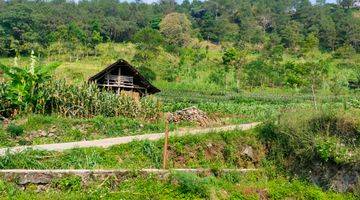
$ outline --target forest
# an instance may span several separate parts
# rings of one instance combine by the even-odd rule
[[[31,49],[43,56],[59,52],[88,51],[95,48],[97,44],[108,41],[117,42],[127,42],[136,40],[135,34],[150,28],[154,37],[160,32],[165,40],[163,44],[168,51],[175,51],[177,47],[187,45],[190,37],[209,41],[215,44],[232,43],[235,48],[243,49],[250,45],[256,50],[260,50],[270,46],[285,50],[292,53],[298,53],[309,45],[308,41],[315,38],[319,41],[318,48],[323,51],[333,51],[343,48],[350,48],[357,52],[360,51],[360,34],[359,15],[356,8],[351,7],[354,1],[344,0],[336,4],[325,4],[325,0],[318,0],[315,4],[311,4],[309,0],[248,0],[238,1],[234,0],[184,1],[180,3],[172,0],[162,0],[157,3],[149,4],[137,1],[131,3],[112,0],[101,0],[70,2],[64,0],[42,1],[11,0],[7,1],[1,0],[0,5],[0,56],[30,55]],[[162,19],[168,14],[174,12],[184,14],[182,30],[182,40],[178,40],[163,26],[174,26],[176,16],[170,17],[168,23],[161,26]]]
[[[322,0],[182,0],[160,0],[150,4],[140,0],[130,1],[106,0],[0,0],[0,198],[15,199],[325,199],[360,199],[360,0],[337,0],[335,4]],[[122,58],[161,92],[140,98],[100,88],[88,79]],[[107,148],[103,145],[60,149],[70,144],[99,144],[104,141],[116,142]],[[59,173],[64,169],[68,175],[57,177],[44,176],[49,172]],[[81,170],[87,170],[92,176],[78,175]],[[22,171],[41,174],[21,176]],[[168,141],[163,138],[165,132],[170,134]],[[257,124],[246,130],[240,128]],[[154,139],[155,135],[161,135],[160,139]],[[115,143],[125,138],[126,142]]]

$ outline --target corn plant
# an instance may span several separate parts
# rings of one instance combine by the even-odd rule
[[[19,113],[37,113],[48,114],[53,113],[71,117],[91,117],[101,115],[109,117],[118,116],[124,116],[134,118],[139,118],[151,120],[155,120],[160,117],[161,105],[155,98],[144,98],[140,101],[136,101],[132,98],[126,95],[116,95],[115,93],[99,89],[97,85],[84,83],[79,85],[70,85],[62,81],[56,81],[52,80],[51,72],[59,65],[54,64],[46,66],[33,66],[21,68],[19,67],[8,67],[0,64],[0,69],[4,72],[7,82],[2,84],[0,90],[0,97],[1,101],[0,110],[0,115],[7,117]]]
[[[65,116],[72,117],[91,117],[99,115],[109,117],[118,116],[122,116],[152,120],[159,119],[162,108],[160,103],[157,99],[149,97],[144,98],[139,101],[136,101],[128,95],[116,95],[115,93],[99,89],[97,85],[91,84],[70,85],[63,81],[53,81],[43,87],[42,89],[46,97],[45,104],[41,104],[43,108],[36,111],[42,113],[48,112],[55,113]]]

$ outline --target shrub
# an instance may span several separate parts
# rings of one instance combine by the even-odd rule
[[[171,82],[175,81],[178,75],[178,70],[172,67],[168,67],[165,71],[163,75],[163,80],[165,80],[169,82]]]
[[[216,70],[212,72],[211,72],[208,78],[210,83],[214,83],[219,85],[223,85],[225,84],[224,81],[225,74],[223,70],[219,69],[220,70]]]
[[[11,123],[7,128],[8,129],[6,129],[9,134],[13,137],[21,136],[24,132],[24,128],[21,126],[19,126],[15,124]]]
[[[162,153],[161,149],[158,148],[155,144],[148,141],[145,141],[143,145],[142,150],[145,155],[152,160],[155,165],[156,168],[160,168],[161,166],[162,159],[161,158]]]
[[[140,73],[148,80],[152,81],[156,80],[156,73],[152,70],[150,68],[144,67],[143,66],[139,68]]]
[[[347,103],[349,106],[355,108],[360,109],[360,100],[356,98],[350,98]]]
[[[340,164],[343,163],[351,162],[351,157],[347,148],[343,146],[339,140],[335,137],[324,137],[318,136],[315,138],[316,144],[316,151],[319,155],[324,161],[330,161],[330,160]]]
[[[2,120],[3,116],[8,116],[10,115],[9,110],[11,103],[8,99],[7,96],[6,91],[8,91],[8,85],[0,82],[0,114],[0,121]]]
[[[347,59],[352,58],[352,56],[356,54],[356,50],[350,45],[345,45],[337,49],[333,55],[334,58],[340,58]]]
[[[331,111],[327,110],[319,111],[318,110],[295,110],[284,114],[277,120],[264,125],[261,129],[259,134],[260,138],[267,147],[268,151],[268,158],[275,161],[279,165],[278,169],[285,168],[290,170],[290,172],[310,178],[311,172],[320,169],[325,172],[324,168],[339,167],[345,166],[350,168],[359,169],[360,157],[360,122],[358,117],[360,113],[356,110],[350,110],[345,112],[344,110],[337,110]],[[321,185],[326,186],[329,179],[325,177],[324,181]]]
[[[205,179],[202,179],[195,175],[196,174],[186,173],[177,173],[173,174],[176,181],[178,181],[180,191],[183,193],[191,193],[196,195],[200,195],[201,197],[205,198],[209,196],[210,188],[211,187],[207,184]]]
[[[53,181],[52,184],[54,187],[61,189],[59,190],[72,191],[80,191],[82,189],[81,182],[81,177],[77,176],[70,176],[68,177],[56,180]]]

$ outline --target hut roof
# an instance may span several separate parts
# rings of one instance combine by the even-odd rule
[[[140,80],[137,84],[142,87],[146,88],[148,93],[151,94],[157,93],[161,91],[162,90],[160,90],[154,86],[148,81],[146,79],[143,75],[139,74],[141,73],[126,61],[122,59],[119,59],[119,60],[112,64],[107,67],[95,75],[89,78],[89,82],[94,82],[103,76],[109,71],[115,68],[117,68],[121,67],[123,69],[121,70],[126,70],[132,74],[132,75]]]

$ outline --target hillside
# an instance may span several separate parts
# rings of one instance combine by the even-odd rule
[[[145,198],[159,198],[194,199],[212,198],[219,199],[243,198],[247,199],[258,198],[283,199],[283,198],[358,199],[358,186],[354,185],[354,179],[347,179],[342,173],[355,173],[358,169],[359,150],[357,133],[359,111],[346,111],[347,114],[337,114],[314,113],[307,110],[298,110],[297,112],[285,114],[277,124],[269,123],[255,130],[243,132],[235,131],[196,136],[175,137],[170,139],[170,158],[169,162],[170,168],[181,168],[212,169],[208,173],[196,175],[172,172],[170,176],[162,177],[150,176],[135,172],[137,169],[152,168],[160,168],[161,161],[163,141],[151,141],[134,142],[124,145],[115,146],[108,149],[97,148],[77,149],[59,152],[29,151],[14,155],[8,155],[0,159],[0,169],[133,169],[133,174],[129,176],[111,177],[104,180],[99,188],[100,177],[89,180],[76,176],[66,176],[44,185],[32,184],[22,184],[23,191],[19,190],[16,186],[10,183],[1,182],[2,186],[1,191],[3,195],[14,195],[18,197],[38,197],[38,190],[46,190],[40,193],[47,198],[66,195],[70,198],[77,192],[81,192],[84,199],[101,195],[107,198],[131,198],[127,195],[132,193],[136,199]],[[242,173],[222,173],[221,169],[258,169],[258,171]],[[314,144],[306,138],[310,135],[316,135]],[[296,115],[307,116],[302,119],[291,121]],[[327,126],[331,127],[326,134],[322,131]],[[318,186],[310,185],[306,180],[315,182]],[[327,192],[319,188],[333,188]],[[287,176],[294,177],[288,181]],[[337,194],[333,190],[343,192]],[[166,187],[166,192],[160,189]],[[288,132],[295,129],[297,132]],[[353,191],[348,194],[344,191]],[[345,146],[339,146],[340,142]]]
[[[234,0],[182,1],[163,0],[153,4],[136,1],[131,3],[105,0],[77,1],[0,1],[0,150],[0,199],[360,199],[360,193],[360,19],[360,12],[345,1],[330,5],[319,0],[312,4],[307,0],[278,1],[274,0]],[[88,79],[120,59],[127,61],[106,70],[100,78],[89,84]],[[57,149],[30,149],[34,144],[61,147]],[[150,83],[162,91],[156,94],[148,93]],[[242,131],[238,128],[247,126],[251,123],[258,126]],[[169,140],[163,138],[169,132]]]

